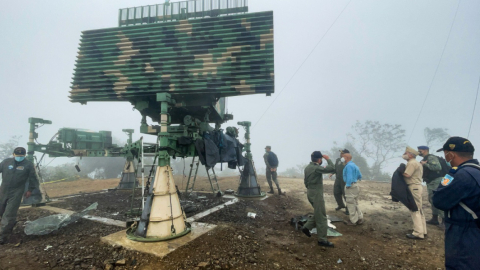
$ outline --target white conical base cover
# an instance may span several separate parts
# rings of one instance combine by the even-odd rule
[[[165,166],[161,167],[157,167],[153,191],[154,195],[148,228],[147,233],[147,237],[160,237],[160,238],[172,236],[172,218],[176,234],[182,233],[186,229],[185,222],[185,217],[180,204],[173,177],[171,166]]]

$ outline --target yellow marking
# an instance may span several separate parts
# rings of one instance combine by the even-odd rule
[[[175,27],[177,31],[183,32],[189,34],[187,35],[191,35],[192,31],[192,25],[187,21],[189,20],[181,20],[180,22],[179,20],[179,25],[176,25]]]
[[[463,144],[469,143],[468,139],[467,142],[466,140]]]
[[[154,73],[155,71],[153,67],[152,67],[150,63],[146,63],[145,72],[148,73]]]
[[[242,26],[246,28],[246,29],[250,31],[251,29],[251,23],[249,22],[247,22],[246,18],[243,18],[241,24]]]

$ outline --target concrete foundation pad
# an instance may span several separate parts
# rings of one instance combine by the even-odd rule
[[[192,229],[190,233],[184,236],[174,239],[166,241],[158,242],[138,242],[127,239],[126,230],[123,230],[118,232],[101,238],[102,242],[112,245],[117,245],[121,246],[126,249],[131,250],[137,251],[154,255],[162,258],[182,246],[192,241],[202,235],[210,231],[216,227],[216,225],[203,223],[195,222],[191,223]]]

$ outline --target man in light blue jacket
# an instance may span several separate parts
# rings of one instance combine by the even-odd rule
[[[350,153],[348,153],[343,155],[345,162],[345,167],[343,171],[343,178],[346,184],[345,189],[345,194],[347,206],[349,213],[349,220],[345,222],[348,225],[354,226],[355,225],[360,225],[364,222],[363,218],[363,214],[360,209],[358,205],[359,187],[357,182],[361,180],[362,176],[361,172],[356,164],[352,162],[352,157]]]

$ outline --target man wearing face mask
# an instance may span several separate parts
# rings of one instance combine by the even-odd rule
[[[350,153],[349,150],[345,149],[344,150],[340,150],[340,158],[337,159],[335,163],[335,171],[334,173],[330,175],[330,179],[335,173],[336,176],[334,184],[334,191],[333,189],[334,196],[338,206],[335,210],[337,211],[342,209],[342,207],[346,209],[345,215],[349,215],[348,209],[346,207],[344,200],[345,200],[345,183],[343,177],[343,170],[345,167],[345,161],[344,154],[346,154]]]
[[[364,223],[363,214],[358,205],[358,199],[360,190],[359,186],[357,182],[362,180],[362,175],[357,165],[353,163],[351,154],[347,153],[348,154],[344,154],[345,166],[343,173],[343,178],[346,184],[345,189],[345,193],[347,205],[349,212],[349,220],[344,223],[351,226],[360,225]]]
[[[403,174],[405,181],[408,186],[408,188],[412,194],[418,209],[418,211],[410,211],[413,222],[413,231],[411,234],[407,234],[406,237],[410,239],[423,239],[427,233],[425,217],[422,208],[422,195],[423,189],[422,182],[423,168],[421,164],[416,160],[416,156],[420,153],[411,147],[407,147],[405,152],[402,158],[408,161],[407,163],[405,171]]]
[[[18,212],[24,192],[26,182],[29,181],[28,191],[24,194],[26,198],[30,197],[33,190],[38,187],[38,181],[35,169],[33,163],[25,159],[26,151],[24,147],[16,147],[13,153],[14,158],[7,158],[0,163],[0,173],[2,173],[2,182],[0,186],[0,215],[1,219],[0,226],[0,244],[6,243],[8,237],[11,233],[16,223],[17,212]]]
[[[318,239],[318,245],[333,248],[335,245],[327,240],[327,232],[328,228],[323,189],[323,173],[331,173],[335,171],[335,166],[328,156],[323,154],[319,151],[314,151],[311,155],[311,163],[305,168],[304,173],[305,176],[304,183],[307,189],[307,197],[314,209],[314,213],[313,217],[309,216],[307,221],[303,227],[302,232],[309,237],[311,237],[310,231],[316,226]],[[328,164],[326,167],[321,166],[322,162],[322,158],[326,159]]]
[[[480,222],[478,218],[480,215],[480,168],[478,160],[473,158],[474,151],[474,147],[468,139],[460,137],[450,137],[439,151],[443,151],[445,156],[446,161],[451,163],[452,168],[444,177],[433,196],[433,203],[436,208],[445,211],[445,263],[446,269],[478,269],[480,266]]]
[[[429,147],[425,146],[418,146],[419,157],[420,155],[424,159],[420,162],[423,167],[423,179],[426,183],[427,188],[428,192],[428,199],[431,205],[432,213],[432,219],[427,221],[426,223],[432,225],[436,225],[443,229],[444,228],[443,221],[444,217],[443,212],[434,207],[432,201],[433,191],[436,190],[443,178],[442,171],[442,166],[440,162],[438,157],[429,153]],[[442,218],[442,224],[438,221],[438,217]]]

